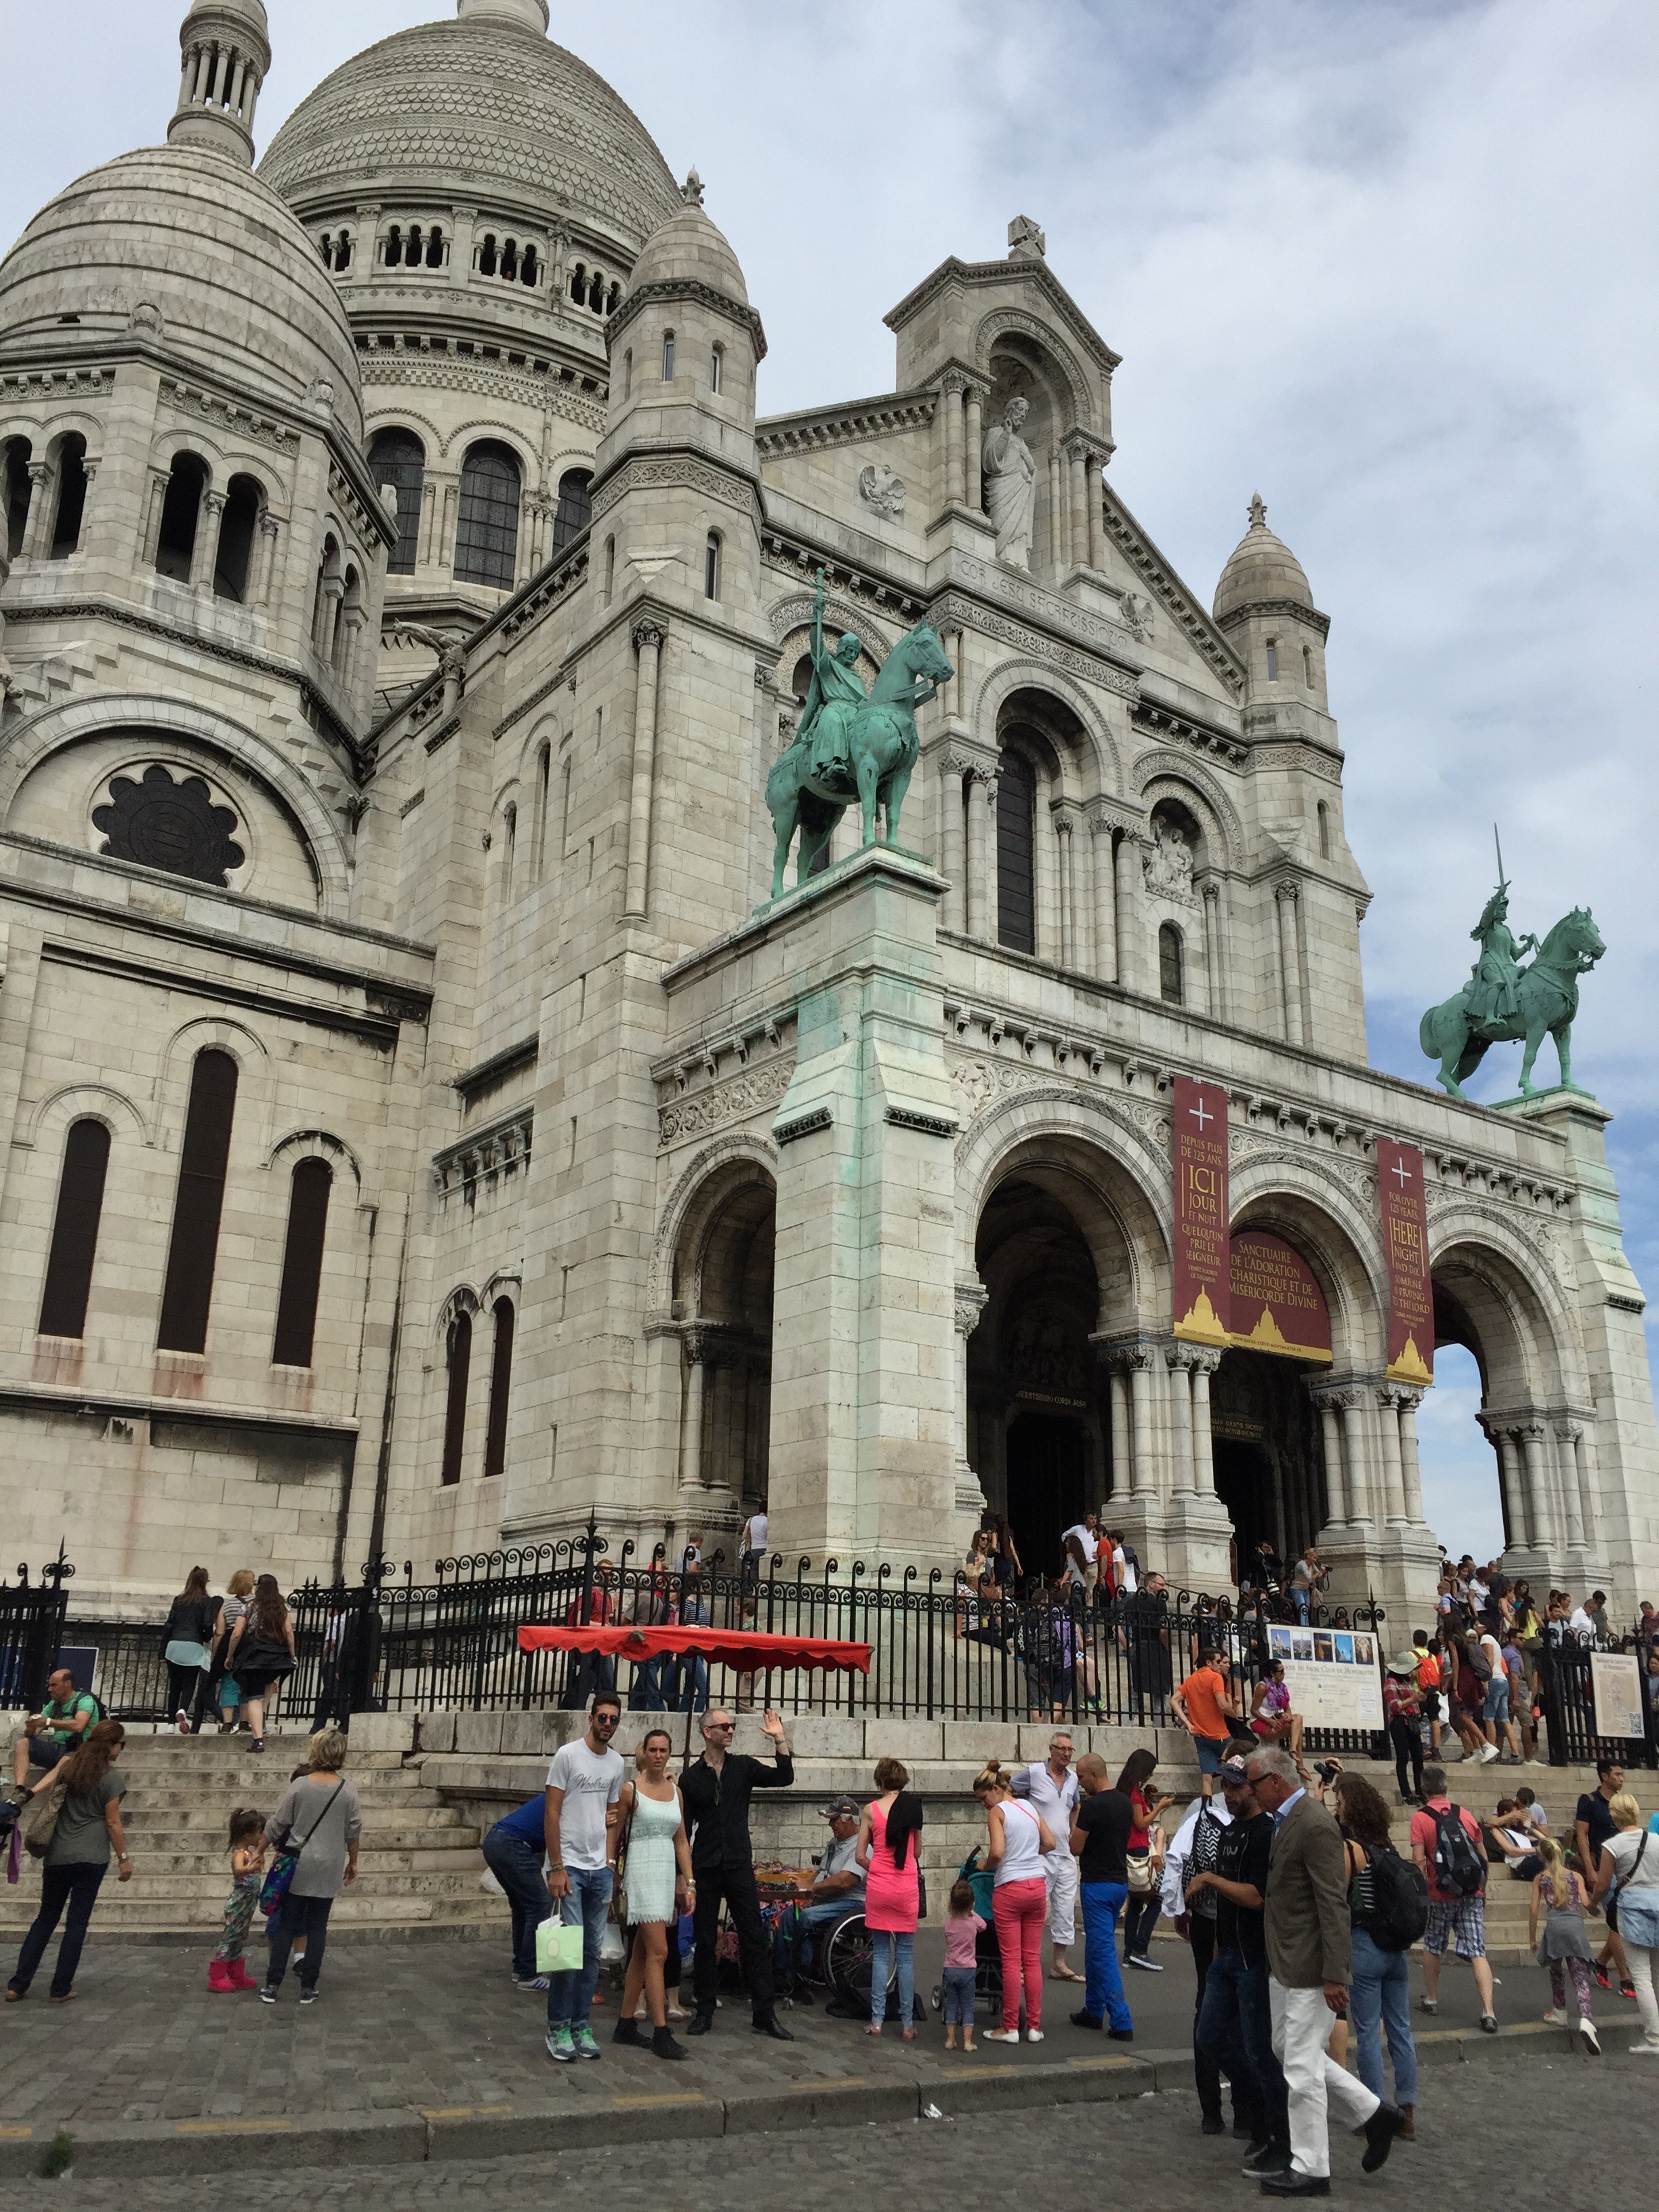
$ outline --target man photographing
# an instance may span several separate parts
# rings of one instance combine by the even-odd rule
[[[793,2039],[776,2019],[770,1954],[761,1916],[749,1824],[750,1796],[756,1788],[788,1788],[793,1784],[793,1769],[781,1717],[769,1709],[762,1720],[763,1733],[776,1745],[772,1765],[730,1750],[735,1723],[730,1712],[722,1708],[710,1711],[702,1720],[704,1753],[682,1776],[681,1791],[696,1884],[694,1981],[696,2016],[687,2033],[694,2036],[708,2034],[714,2027],[717,1994],[716,1946],[720,1903],[725,1901],[736,1931],[751,2004],[753,2032],[781,2040]]]

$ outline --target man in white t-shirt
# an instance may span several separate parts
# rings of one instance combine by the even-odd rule
[[[1594,1645],[1596,1635],[1595,1624],[1592,1619],[1586,1601],[1579,1604],[1570,1615],[1569,1627],[1584,1646]]]
[[[1072,1766],[1073,1747],[1071,1735],[1062,1730],[1051,1736],[1048,1759],[1018,1770],[1011,1784],[1014,1795],[1025,1800],[1041,1816],[1056,1838],[1069,1838],[1079,1796],[1079,1782]],[[1079,1878],[1079,1860],[1069,1849],[1057,1850],[1044,1857],[1043,1871],[1048,1890],[1050,1939],[1053,1948],[1052,1978],[1080,1982],[1084,1978],[1070,1968],[1066,1954],[1075,1937],[1075,1911]]]
[[[545,2045],[549,2057],[561,2063],[602,2057],[588,2024],[611,1896],[619,1833],[618,1801],[625,1769],[611,1742],[621,1716],[620,1700],[613,1691],[602,1691],[594,1698],[585,1736],[560,1748],[552,1757],[545,1790],[544,1832],[549,1868],[548,1887],[564,1923],[584,1928],[583,1961],[580,1969],[553,1974],[550,1978]]]
[[[1067,1564],[1067,1572],[1073,1581],[1079,1581],[1078,1566],[1081,1567],[1081,1586],[1089,1590],[1094,1589],[1097,1577],[1097,1553],[1099,1542],[1097,1517],[1093,1512],[1085,1512],[1080,1522],[1061,1532],[1061,1547]]]
[[[738,1544],[741,1571],[749,1580],[757,1580],[769,1546],[769,1520],[766,1509],[763,1505],[751,1513],[740,1532]]]
[[[1510,1683],[1500,1639],[1489,1628],[1480,1634],[1479,1650],[1490,1671],[1486,1683],[1483,1711],[1486,1746],[1480,1755],[1484,1764],[1500,1757],[1499,1730],[1514,1764],[1521,1764],[1522,1759],[1518,1731],[1510,1709]]]
[[[1139,1586],[1138,1556],[1132,1547],[1127,1544],[1122,1531],[1116,1531],[1111,1536],[1114,1578],[1116,1595],[1120,1597],[1133,1595]]]

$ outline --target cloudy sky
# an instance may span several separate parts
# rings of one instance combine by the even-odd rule
[[[788,0],[554,0],[554,31],[635,106],[678,173],[696,162],[767,323],[762,405],[773,411],[890,388],[893,347],[879,318],[945,255],[998,256],[1016,212],[1045,226],[1051,265],[1125,362],[1115,380],[1114,480],[1158,542],[1206,600],[1257,488],[1333,621],[1328,676],[1346,750],[1347,830],[1376,895],[1364,933],[1372,1059],[1425,1081],[1417,1018],[1463,979],[1500,820],[1517,923],[1540,933],[1572,905],[1590,902],[1610,950],[1584,988],[1575,1072],[1618,1117],[1610,1135],[1636,1267],[1659,1296],[1659,1045],[1655,1026],[1653,680],[1659,230],[1659,13],[1648,0],[839,0],[833,12]],[[178,0],[71,0],[9,14],[8,75],[30,95],[11,102],[0,158],[0,232],[9,239],[62,181],[115,152],[161,137],[176,93]],[[373,40],[448,10],[445,0],[268,0],[276,60],[259,114],[261,142],[322,75]],[[1467,1417],[1479,1398],[1453,1358],[1424,1422],[1431,1517],[1454,1549],[1498,1541],[1492,1461]],[[1491,1099],[1513,1091],[1519,1051],[1503,1048],[1473,1088]],[[79,19],[72,74],[64,70],[65,17]]]

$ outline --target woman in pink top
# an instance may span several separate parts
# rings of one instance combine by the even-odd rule
[[[873,1771],[878,1797],[862,1812],[856,1850],[857,1863],[866,1870],[865,1922],[872,1937],[871,2034],[879,2037],[887,2008],[890,1975],[896,1954],[900,2017],[903,2040],[914,2040],[914,1937],[919,1918],[920,1898],[918,1854],[923,1809],[919,1797],[908,1790],[908,1771],[897,1759],[882,1759]]]

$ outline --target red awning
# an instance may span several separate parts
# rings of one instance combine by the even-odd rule
[[[526,1652],[544,1650],[591,1652],[641,1662],[659,1656],[693,1656],[749,1672],[805,1668],[869,1672],[872,1646],[864,1643],[686,1626],[595,1625],[556,1627],[521,1626],[518,1632],[520,1648]]]

